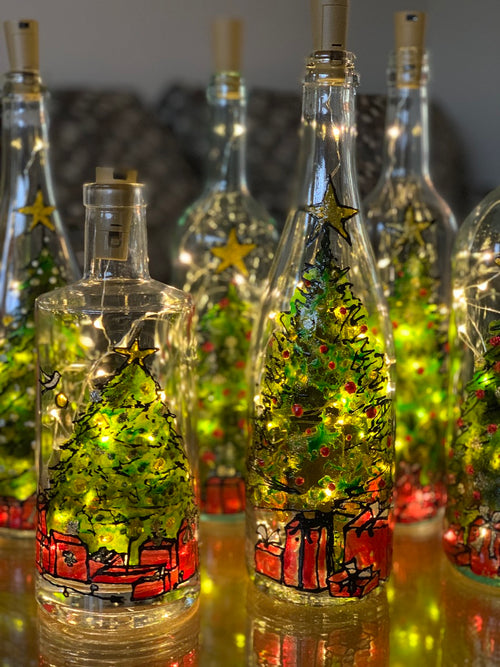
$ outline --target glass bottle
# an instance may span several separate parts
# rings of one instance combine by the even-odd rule
[[[226,519],[243,518],[245,498],[244,477],[247,436],[248,390],[245,371],[249,352],[251,330],[255,322],[263,282],[268,273],[278,237],[274,222],[249,192],[246,180],[245,158],[246,138],[246,91],[244,81],[240,74],[241,22],[235,19],[219,19],[214,24],[215,73],[206,91],[210,116],[210,141],[206,184],[200,198],[191,205],[180,220],[181,239],[176,260],[175,283],[193,295],[197,311],[198,379],[197,388],[198,408],[196,429],[199,449],[202,510],[206,517]]]
[[[392,537],[391,508],[393,477],[393,430],[392,335],[375,262],[361,216],[354,160],[354,95],[357,82],[353,55],[345,50],[346,2],[317,1],[314,8],[315,50],[308,60],[303,88],[302,137],[295,197],[261,303],[261,316],[255,338],[254,409],[247,479],[247,561],[250,574],[259,588],[287,601],[320,604],[363,597],[387,579],[390,570]]]
[[[500,383],[500,188],[496,188],[468,216],[458,232],[452,260],[452,281],[453,295],[449,342],[451,359],[450,392],[450,434],[447,460],[448,476],[448,497],[445,516],[444,549],[449,559],[459,571],[471,578],[495,586],[500,586],[500,409],[499,405]]]
[[[396,12],[396,49],[390,58],[388,73],[388,95],[383,165],[379,183],[363,203],[392,322],[396,353],[396,465],[395,516],[397,521],[406,524],[430,520],[442,514],[445,497],[445,461],[444,440],[446,431],[447,361],[446,343],[450,297],[450,258],[456,223],[450,209],[434,188],[429,171],[428,99],[427,94],[428,68],[424,44],[425,13],[420,12]]]
[[[5,75],[2,94],[2,147],[0,204],[0,532],[13,536],[32,535],[35,519],[36,474],[35,467],[35,402],[36,398],[34,304],[37,296],[76,278],[78,273],[56,206],[49,166],[47,122],[44,94],[38,67],[38,23],[32,20],[4,22],[10,61],[10,71]]]
[[[191,383],[194,352],[192,330],[193,304],[190,296],[149,278],[143,185],[135,182],[136,173],[97,168],[97,182],[84,185],[85,222],[85,263],[83,280],[37,298],[36,315],[39,382],[39,477],[36,543],[37,599],[45,610],[72,623],[93,627],[116,627],[154,623],[191,605],[198,595],[197,511],[192,430],[190,424],[193,396]]]

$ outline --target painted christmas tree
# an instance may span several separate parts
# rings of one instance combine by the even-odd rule
[[[346,566],[347,587],[340,592],[334,590],[342,581],[330,583],[331,595],[358,595],[355,579],[364,563],[361,555],[356,563],[349,564],[349,525],[363,517],[355,527],[359,535],[362,523],[368,531],[382,526],[386,561],[390,536],[387,530],[387,513],[391,503],[393,451],[392,440],[393,421],[391,400],[388,394],[388,372],[383,348],[371,326],[366,309],[354,294],[348,277],[349,267],[341,268],[332,254],[328,228],[332,227],[350,244],[350,238],[344,223],[357,211],[340,206],[331,182],[324,201],[316,216],[320,224],[320,245],[313,264],[307,266],[291,300],[290,311],[278,313],[276,320],[281,326],[273,332],[267,348],[249,460],[248,487],[252,505],[258,509],[293,510],[298,512],[286,527],[287,539],[283,556],[283,583],[304,589],[319,590],[326,588],[328,576]],[[315,561],[316,575],[305,571],[304,551],[298,576],[287,574],[287,568],[297,569],[286,553],[294,540],[299,544],[315,543],[317,550],[309,556]],[[381,577],[387,576],[386,566],[378,561]]]
[[[64,276],[45,245],[43,245],[38,258],[31,260],[25,269],[25,278],[19,287],[19,303],[12,315],[5,316],[3,320],[4,336],[0,343],[0,505],[6,503],[6,507],[17,501],[21,503],[34,495],[36,491],[36,473],[34,468],[35,411],[36,384],[34,306],[35,300],[39,295],[67,283]],[[31,526],[12,526],[7,508],[4,513],[0,508],[0,526],[29,528]]]
[[[154,353],[156,349],[140,349],[137,340],[128,348],[114,348],[115,352],[127,356],[126,362],[101,390],[92,392],[91,401],[84,413],[75,420],[74,435],[57,452],[58,461],[49,466],[49,487],[42,494],[41,505],[46,511],[47,530],[76,536],[86,544],[91,555],[103,548],[125,555],[125,563],[130,566],[138,565],[140,547],[149,540],[159,541],[176,537],[183,523],[192,524],[196,516],[195,501],[190,469],[181,438],[176,431],[173,417],[162,400],[160,388],[145,366],[145,359]]]
[[[445,361],[445,347],[447,336],[446,312],[438,303],[437,292],[438,282],[431,272],[431,263],[421,233],[434,222],[418,219],[412,207],[408,206],[405,213],[405,223],[396,243],[392,264],[395,274],[391,295],[388,300],[398,363],[396,369],[396,415],[397,419],[396,442],[396,518],[402,522],[410,522],[433,517],[445,501],[444,484],[445,455],[444,444],[446,425],[447,371]]]
[[[209,513],[228,513],[241,512],[244,508],[244,485],[243,480],[247,433],[248,394],[245,372],[252,323],[249,311],[250,306],[241,299],[234,284],[230,282],[226,295],[201,316],[198,331],[199,340],[198,395],[198,419],[197,423],[200,460],[200,473],[204,508]]]
[[[466,394],[456,425],[456,436],[449,452],[448,467],[449,480],[448,489],[447,519],[448,529],[444,536],[444,547],[449,556],[456,564],[469,567],[475,575],[500,578],[500,486],[498,480],[498,471],[500,467],[500,405],[498,397],[500,390],[500,320],[491,323],[484,357],[476,365],[474,376],[466,386]]]

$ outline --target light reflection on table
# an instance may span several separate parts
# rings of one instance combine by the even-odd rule
[[[474,583],[453,572],[442,553],[439,533],[416,535],[410,531],[396,531],[393,574],[389,586],[378,595],[352,604],[337,606],[328,611],[275,603],[254,589],[245,576],[243,524],[209,522],[201,525],[202,593],[199,606],[181,620],[148,630],[127,631],[126,635],[85,635],[38,616],[33,594],[33,544],[0,538],[0,667],[98,667],[106,665],[153,667],[254,667],[342,667],[346,666],[407,667],[488,667],[500,664],[500,592]]]

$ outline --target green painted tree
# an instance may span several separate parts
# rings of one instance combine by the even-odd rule
[[[276,320],[281,326],[274,331],[265,354],[265,364],[250,453],[248,483],[250,496],[254,507],[326,512],[352,504],[350,509],[378,498],[384,508],[390,506],[393,458],[392,436],[393,422],[391,400],[388,396],[388,374],[382,346],[372,330],[366,310],[358,298],[354,296],[348,277],[349,269],[339,267],[330,249],[328,231],[322,233],[322,240],[313,265],[307,266],[292,298],[290,311],[279,313]]]
[[[19,287],[19,299],[14,312],[4,316],[2,324],[4,333],[0,342],[0,497],[24,501],[36,492],[36,474],[34,466],[35,416],[36,383],[34,307],[35,300],[39,295],[67,283],[66,279],[47,248],[43,246],[38,258],[31,260],[25,269],[25,278]]]
[[[144,358],[154,353],[154,349],[141,350],[135,340],[130,348],[115,348],[115,352],[126,355],[127,361],[99,392],[93,392],[87,410],[75,420],[74,435],[53,455],[59,459],[49,465],[49,487],[44,491],[42,502],[47,511],[47,528],[66,534],[75,534],[88,545],[91,554],[102,547],[126,554],[128,565],[138,564],[140,546],[149,539],[175,538],[184,519],[190,524],[196,513],[193,483],[181,436],[176,432],[174,418],[162,400],[160,388],[144,365]]]
[[[230,282],[226,295],[205,312],[200,319],[198,330],[200,343],[199,350],[198,385],[198,419],[197,423],[200,459],[200,472],[202,488],[210,475],[225,476],[244,475],[247,432],[246,422],[248,407],[248,395],[245,371],[249,348],[249,342],[252,324],[249,310],[250,306],[242,300],[235,285]]]

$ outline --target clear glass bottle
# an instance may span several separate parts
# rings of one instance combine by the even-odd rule
[[[47,123],[44,93],[38,68],[38,23],[32,20],[4,22],[10,61],[10,71],[5,75],[2,94],[2,153],[0,199],[0,532],[13,536],[32,535],[35,519],[36,476],[35,465],[35,405],[36,397],[34,305],[37,296],[75,279],[78,273],[56,206],[49,166]]]
[[[44,609],[68,622],[99,628],[151,624],[190,606],[199,594],[197,535],[198,521],[192,429],[190,425],[193,397],[192,379],[194,352],[192,329],[193,306],[191,296],[149,278],[148,268],[143,185],[135,182],[135,173],[97,169],[97,182],[83,186],[86,211],[84,279],[36,299],[36,316],[39,381],[39,477],[36,543],[37,599]]]
[[[428,99],[427,95],[428,65],[423,46],[425,14],[420,12],[397,12],[395,16],[396,34],[396,50],[390,57],[388,72],[388,94],[383,165],[379,183],[363,204],[391,317],[396,351],[396,465],[395,516],[397,521],[406,524],[429,520],[442,515],[445,498],[445,453],[447,377],[447,332],[450,298],[450,259],[456,224],[451,210],[434,188],[429,171]]]
[[[449,337],[451,361],[450,395],[450,434],[447,460],[448,476],[448,495],[445,517],[444,548],[448,557],[458,570],[472,579],[500,587],[500,409],[499,405],[500,387],[500,187],[492,192],[472,211],[459,230],[453,254],[452,271],[453,296]]]
[[[202,510],[205,516],[225,519],[243,518],[245,498],[244,479],[247,438],[248,388],[245,371],[249,354],[250,336],[255,321],[263,283],[268,273],[278,237],[274,222],[249,192],[246,180],[245,158],[246,136],[246,91],[244,81],[239,73],[241,21],[221,19],[214,24],[215,65],[216,71],[206,91],[210,115],[210,140],[206,183],[201,197],[190,206],[180,221],[182,236],[175,262],[175,283],[193,295],[197,311],[198,377],[197,390],[198,408],[196,429],[199,449]]]
[[[308,60],[303,89],[302,138],[295,197],[262,300],[260,322],[255,335],[254,410],[247,479],[247,561],[250,574],[258,587],[283,600],[316,605],[363,597],[387,579],[390,570],[392,537],[391,508],[393,477],[393,432],[392,333],[370,243],[361,217],[354,160],[354,97],[357,80],[353,55],[345,50],[346,1],[340,2],[329,13],[330,0],[319,0],[315,50]]]

